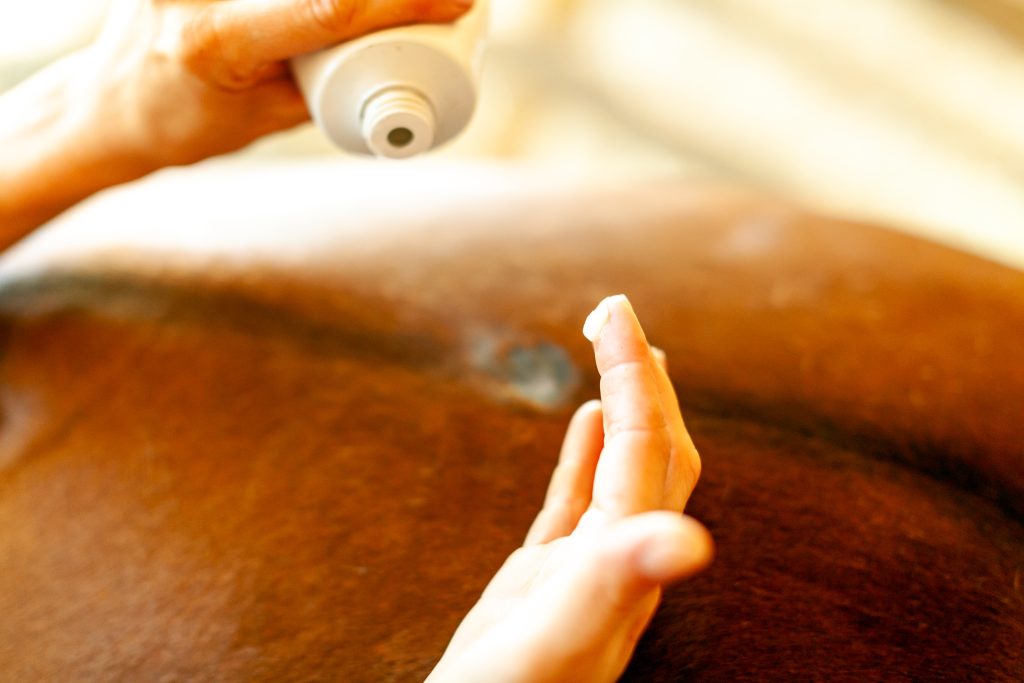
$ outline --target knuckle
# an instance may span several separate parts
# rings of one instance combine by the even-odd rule
[[[352,29],[357,19],[365,11],[365,0],[305,0],[307,11],[314,23],[329,34],[343,36],[348,34]]]
[[[605,438],[609,440],[626,437],[639,441],[641,446],[658,450],[668,456],[672,446],[668,431],[663,419],[652,407],[642,413],[627,414],[614,417],[609,421]]]
[[[682,459],[686,464],[688,474],[691,488],[695,487],[702,473],[702,459],[691,439],[687,438],[685,443],[682,448]]]
[[[692,479],[694,486],[700,478],[702,471],[702,462],[700,456],[695,452],[692,458],[689,459],[691,471]]]
[[[177,47],[177,56],[179,60],[188,70],[201,77],[205,75],[211,62],[211,55],[216,39],[211,33],[210,22],[204,21],[201,14],[187,21],[182,28]]]
[[[219,15],[213,7],[204,7],[188,20],[182,28],[178,49],[178,58],[185,68],[200,79],[225,90],[241,90],[255,85],[256,75],[252,69],[245,68],[231,49],[231,42],[225,39],[222,23],[218,20]]]
[[[425,18],[437,14],[438,5],[443,3],[438,3],[434,0],[409,0],[407,4],[407,10],[411,16],[419,18]]]
[[[621,353],[610,359],[605,374],[618,373],[628,374],[630,376],[647,372],[650,366],[647,359],[638,357],[631,353]]]
[[[639,392],[653,397],[657,395],[655,377],[652,373],[652,364],[646,359],[639,359],[631,357],[617,357],[609,360],[601,370],[602,388],[612,394],[622,394]]]

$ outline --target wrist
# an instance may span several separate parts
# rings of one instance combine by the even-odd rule
[[[155,170],[159,166],[131,142],[131,130],[113,114],[116,103],[109,99],[110,87],[98,87],[102,74],[92,53],[85,50],[69,56],[45,69],[0,98],[0,146],[5,152],[0,159],[0,246],[6,246],[77,202],[107,187],[135,179]]]
[[[94,47],[89,47],[74,53],[56,65],[59,70],[54,87],[54,106],[56,110],[51,137],[53,155],[60,158],[63,171],[59,173],[70,189],[87,196],[102,189],[139,178],[164,166],[147,143],[121,81],[123,76],[115,64],[108,64]]]

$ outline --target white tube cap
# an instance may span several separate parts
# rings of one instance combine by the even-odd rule
[[[404,87],[391,87],[373,94],[366,101],[363,107],[361,126],[363,138],[370,151],[377,156],[395,159],[409,158],[430,150],[433,146],[437,124],[435,113],[430,101],[422,94],[413,89]]]

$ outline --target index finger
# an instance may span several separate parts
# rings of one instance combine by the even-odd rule
[[[594,341],[597,366],[601,376],[601,397],[604,414],[605,439],[595,476],[592,506],[615,518],[663,508],[666,478],[671,455],[672,441],[662,409],[655,373],[655,362],[641,327],[628,300],[622,295],[605,299],[588,319],[585,334]]]
[[[466,12],[474,4],[472,0],[221,0],[209,4],[190,22],[187,39],[193,43],[190,51],[212,55],[212,59],[222,60],[227,71],[235,76],[260,73],[269,65],[305,53],[314,51],[382,29],[413,23],[436,23],[452,21]]]

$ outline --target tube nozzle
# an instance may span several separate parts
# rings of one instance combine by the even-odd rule
[[[363,108],[362,119],[362,133],[369,150],[378,156],[395,159],[412,157],[429,150],[433,145],[437,124],[434,110],[428,99],[414,89],[401,87],[383,89],[368,98]]]

